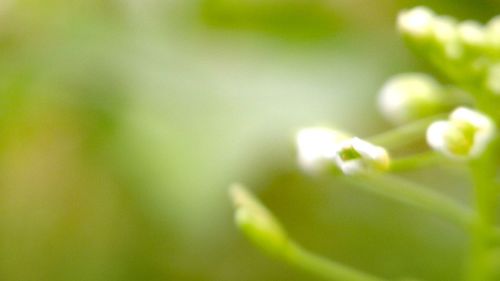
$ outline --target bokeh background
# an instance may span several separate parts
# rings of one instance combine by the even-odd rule
[[[378,114],[374,102],[378,89],[390,75],[407,71],[434,71],[407,50],[393,27],[398,10],[424,4],[442,13],[485,21],[500,11],[500,2],[493,0],[399,1],[389,0],[0,0],[0,281],[117,280],[248,281],[265,280],[316,280],[308,275],[263,255],[245,240],[233,225],[231,205],[227,196],[227,185],[236,181],[245,183],[274,211],[295,238],[310,250],[389,279],[409,276],[438,281],[458,281],[467,242],[460,230],[433,216],[340,184],[335,179],[306,177],[296,167],[292,135],[300,127],[324,124],[365,136],[391,128]],[[430,169],[407,174],[461,200],[468,201],[467,181],[458,170]]]

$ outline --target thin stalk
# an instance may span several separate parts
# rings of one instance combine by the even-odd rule
[[[402,158],[391,160],[390,170],[394,172],[413,170],[430,166],[440,162],[443,158],[438,154],[433,151],[427,151],[422,153]]]
[[[386,281],[386,279],[379,278],[360,271],[358,270],[330,260],[315,254],[293,243],[286,257],[289,263],[304,270],[323,278],[326,280],[339,281]]]
[[[473,212],[464,206],[445,196],[433,191],[428,188],[393,175],[377,173],[365,173],[358,176],[341,178],[346,180],[352,184],[370,192],[402,202],[425,210],[440,216],[461,227],[468,230],[474,223],[474,219]]]
[[[447,114],[440,114],[434,116],[418,120],[412,123],[407,124],[398,127],[389,131],[367,138],[367,140],[375,144],[383,146],[388,146],[392,148],[399,146],[403,146],[413,142],[414,141],[422,138],[425,134],[425,132],[430,124],[438,120],[446,118]]]
[[[267,207],[241,185],[235,184],[230,189],[230,195],[236,208],[235,217],[237,225],[252,242],[262,250],[273,257],[286,261],[295,266],[303,269],[327,280],[338,281],[384,281],[383,279],[372,276],[368,274],[334,261],[329,260],[306,250],[292,240],[291,240],[286,231],[278,220]]]
[[[496,155],[492,148],[488,150],[484,152],[480,158],[471,162],[470,167],[474,184],[475,200],[475,207],[477,215],[477,222],[471,230],[470,253],[466,277],[468,281],[489,281],[493,280],[493,267],[491,258],[494,250],[494,244],[491,237],[499,232],[495,227],[495,216],[498,192],[495,180],[496,169],[495,160]]]

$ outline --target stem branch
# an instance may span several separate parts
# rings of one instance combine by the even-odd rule
[[[385,279],[378,278],[336,262],[327,259],[310,252],[295,244],[292,244],[289,252],[287,256],[288,261],[292,264],[305,270],[315,274],[327,280],[338,281],[385,281]]]
[[[421,139],[430,124],[438,120],[446,118],[447,114],[440,114],[434,116],[418,120],[412,123],[407,124],[398,127],[389,131],[367,138],[368,141],[378,145],[394,147],[399,146],[403,146],[408,144],[418,139]]]
[[[467,280],[472,281],[486,281],[493,280],[493,268],[491,259],[494,248],[495,241],[492,239],[494,235],[498,235],[498,230],[495,226],[495,216],[498,192],[495,181],[496,169],[495,150],[493,145],[489,150],[485,151],[479,159],[471,162],[470,167],[474,184],[475,200],[475,205],[477,216],[477,222],[471,230],[471,245],[468,269]]]
[[[443,158],[438,154],[433,151],[426,151],[426,152],[406,157],[392,160],[390,166],[390,170],[394,172],[406,171],[421,168],[427,167],[440,162]]]
[[[366,173],[355,177],[344,177],[344,179],[353,184],[368,191],[426,210],[445,218],[459,226],[465,229],[470,229],[474,222],[474,217],[472,211],[451,199],[420,185],[392,175],[376,173]]]

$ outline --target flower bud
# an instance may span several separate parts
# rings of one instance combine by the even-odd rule
[[[349,175],[356,174],[363,171],[370,170],[387,170],[389,167],[390,158],[386,150],[382,147],[377,146],[356,137],[345,141],[340,144],[335,156],[335,161],[337,165],[343,173]]]
[[[298,156],[298,162],[302,169],[310,173],[317,173],[323,171],[329,166],[333,165],[333,158],[337,149],[338,143],[343,140],[348,138],[346,135],[338,131],[336,131],[325,128],[315,127],[317,128],[308,128],[300,130],[297,134],[296,141]]]
[[[458,35],[460,39],[461,43],[470,48],[475,48],[475,49],[483,47],[486,45],[486,35],[483,27],[480,23],[473,21],[464,21],[458,25]]]
[[[486,26],[486,35],[489,46],[493,48],[495,50],[500,50],[500,16],[496,16],[490,20]]]
[[[427,131],[427,142],[431,147],[449,157],[457,159],[467,159],[476,157],[482,154],[495,135],[495,124],[490,118],[482,113],[464,107],[460,107],[453,111],[450,116],[448,121],[437,121],[430,125]]]
[[[416,39],[424,39],[432,37],[432,31],[434,26],[435,16],[433,12],[429,9],[425,7],[417,7],[410,10],[404,11],[399,14],[397,24],[400,31],[404,34]]]
[[[457,29],[457,23],[453,18],[446,16],[435,17],[434,23],[433,30],[434,39],[438,46],[442,48],[445,56],[451,59],[457,59],[461,57],[463,49],[460,43],[459,39],[459,35]]]
[[[230,187],[230,195],[236,209],[235,214],[235,221],[237,225],[254,244],[270,254],[275,255],[281,255],[285,254],[290,242],[285,231],[277,220],[266,207],[261,204],[255,197],[242,186],[238,184],[236,184]]]
[[[378,98],[378,105],[381,112],[386,119],[396,124],[400,124],[438,113],[443,110],[445,102],[444,91],[441,85],[429,75],[417,73],[398,74],[386,82],[380,91]]]

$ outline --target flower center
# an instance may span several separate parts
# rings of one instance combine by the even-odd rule
[[[339,156],[343,161],[347,161],[361,159],[362,157],[362,155],[351,146],[343,149],[340,151],[339,152]]]
[[[474,138],[477,131],[477,128],[470,124],[465,122],[454,121],[451,127],[444,135],[448,149],[453,153],[459,155],[468,155],[474,143]]]

